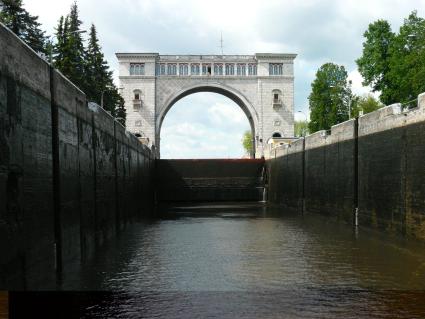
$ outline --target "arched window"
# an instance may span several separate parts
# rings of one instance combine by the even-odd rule
[[[131,63],[130,66],[130,75],[144,75],[144,63]]]
[[[281,138],[282,136],[280,132],[276,132],[274,133],[273,133],[272,137],[275,138]]]
[[[248,75],[257,75],[257,65],[255,64],[248,64]]]
[[[278,89],[274,89],[273,91],[272,89],[272,104],[274,108],[277,108],[282,106],[282,91]]]
[[[138,112],[142,105],[142,91],[138,89],[137,89],[133,91],[133,110]]]
[[[269,75],[283,75],[283,64],[281,63],[270,63],[269,66]]]
[[[133,91],[134,95],[134,100],[141,100],[141,96],[142,94],[141,90],[137,89]]]

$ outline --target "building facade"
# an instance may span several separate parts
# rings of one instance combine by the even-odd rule
[[[137,135],[150,147],[154,146],[159,156],[160,153],[160,132],[163,121],[169,109],[180,99],[190,94],[198,92],[213,92],[225,95],[238,104],[246,114],[253,133],[254,157],[262,157],[268,140],[273,137],[282,137],[289,138],[294,136],[294,73],[293,64],[296,54],[258,53],[254,55],[161,55],[157,53],[118,53],[120,88],[124,101],[127,114],[126,123],[127,129]]]

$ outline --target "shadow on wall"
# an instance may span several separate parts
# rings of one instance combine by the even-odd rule
[[[354,119],[336,125],[329,131],[319,131],[295,142],[288,146],[276,149],[271,159],[267,161],[270,178],[269,201],[297,208],[301,212],[321,213],[354,223],[358,212],[358,224],[378,228],[394,234],[400,234],[419,239],[425,239],[425,191],[423,163],[425,156],[425,93],[419,95],[417,107],[405,110],[398,104],[388,106]]]
[[[69,265],[88,256],[107,239],[112,237],[133,219],[150,213],[149,206],[153,200],[152,174],[154,165],[154,154],[100,107],[87,108],[86,95],[44,61],[9,30],[0,25],[0,43],[5,44],[0,51],[0,251],[0,290],[41,289],[54,289]]]

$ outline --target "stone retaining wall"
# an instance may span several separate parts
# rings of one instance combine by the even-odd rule
[[[150,212],[149,208],[153,198],[152,176],[154,159],[150,151],[101,108],[94,105],[88,106],[85,94],[42,59],[5,27],[0,24],[0,254],[0,290],[25,289],[55,289],[57,281],[68,266],[91,254],[97,246],[112,237],[130,221]]]
[[[298,210],[302,212],[321,213],[354,223],[356,209],[358,213],[358,221],[360,225],[375,227],[396,234],[403,234],[425,240],[425,171],[424,167],[425,149],[425,93],[418,96],[418,107],[403,112],[400,104],[390,105],[368,114],[333,126],[330,131],[319,131],[295,142],[291,146],[276,149],[271,159],[267,161],[270,182],[269,189],[269,200]]]

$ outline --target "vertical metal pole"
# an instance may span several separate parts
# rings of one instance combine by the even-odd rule
[[[354,127],[354,166],[353,197],[354,219],[354,226],[357,227],[358,225],[358,184],[359,180],[358,171],[358,162],[359,158],[358,145],[358,131],[359,127],[358,122],[358,117],[355,118]]]
[[[55,241],[54,245],[55,265],[57,276],[57,280],[61,281],[62,261],[62,241],[61,222],[60,199],[60,178],[59,155],[59,121],[58,108],[55,101],[54,68],[50,64],[50,86],[51,108],[51,118],[52,140],[52,164],[53,172],[52,176],[53,182],[53,205],[54,227],[54,235]]]
[[[304,214],[305,212],[305,137],[303,137],[302,156],[302,202],[301,213]]]

